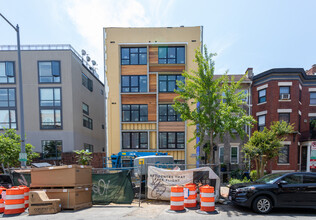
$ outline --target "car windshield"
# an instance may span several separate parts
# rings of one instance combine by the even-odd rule
[[[285,173],[281,172],[283,173],[279,173],[269,174],[255,181],[255,182],[264,183],[271,184],[275,182],[275,180],[287,173]]]

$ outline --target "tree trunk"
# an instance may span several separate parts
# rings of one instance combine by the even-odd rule
[[[208,160],[209,158],[208,163],[209,163],[213,164],[214,162],[213,160],[212,162],[214,152],[213,151],[213,131],[211,131],[210,134],[210,144],[209,148],[210,146],[209,152],[210,150],[210,154]]]

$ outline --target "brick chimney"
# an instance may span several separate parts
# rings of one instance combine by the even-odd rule
[[[316,75],[316,64],[312,65],[312,68],[306,71],[306,74],[309,75]]]
[[[247,73],[248,77],[248,78],[252,80],[253,76],[253,68],[247,68],[246,72],[244,73]]]

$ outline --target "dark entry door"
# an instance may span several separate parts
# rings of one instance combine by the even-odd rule
[[[306,171],[307,165],[307,146],[302,146],[301,159],[301,171]]]

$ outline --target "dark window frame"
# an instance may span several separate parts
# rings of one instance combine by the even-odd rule
[[[309,128],[310,138],[312,139],[316,139],[316,117],[308,117],[310,118],[309,123]],[[314,121],[313,123],[312,125],[312,121]]]
[[[93,153],[94,151],[94,146],[91,144],[84,143],[84,151],[85,151],[89,150],[87,151]]]
[[[302,102],[302,89],[299,89],[299,102]]]
[[[61,156],[63,151],[63,145],[62,140],[43,140],[41,141],[42,153],[42,159],[49,160],[61,160]],[[56,151],[55,154],[56,152],[56,157],[52,157],[46,158],[44,152],[44,142],[53,142],[51,141],[56,142],[60,142],[61,148],[60,157],[58,157],[58,144],[55,145],[57,145],[55,151]]]
[[[7,96],[8,106],[4,106],[0,107],[0,110],[4,111],[8,111],[9,119],[8,123],[9,125],[9,129],[14,128],[12,129],[18,130],[18,126],[17,111],[17,99],[16,88],[10,87],[3,87],[5,88],[0,88],[0,90],[7,90]],[[11,90],[11,88],[14,92],[14,106],[10,106],[9,90]],[[11,113],[11,111],[14,111],[15,117],[15,122],[12,122]],[[0,122],[0,130],[4,130],[4,127],[3,129],[2,124],[7,124],[4,122]],[[11,125],[15,124],[15,127]],[[13,101],[12,99],[11,101]]]
[[[92,118],[85,116],[87,115],[83,115],[83,127],[87,128],[91,130],[93,130],[93,119],[90,119]]]
[[[265,114],[263,115],[258,116],[258,131],[262,131],[266,125],[266,115]],[[264,117],[265,121],[264,119],[265,123],[260,125],[259,123],[259,119],[260,117]]]
[[[121,93],[147,93],[148,90],[147,87],[148,82],[147,75],[122,75],[121,78]],[[146,78],[146,84],[145,91],[141,91],[141,78],[144,77]],[[137,77],[138,85],[136,86],[132,86],[132,82],[131,82],[132,77]],[[123,86],[123,79],[124,77],[128,77],[129,81],[129,85],[127,86]],[[132,91],[132,89],[136,89],[139,91]],[[128,91],[123,91],[124,89],[128,89]]]
[[[158,64],[185,64],[186,62],[185,46],[162,46],[158,47]],[[178,49],[183,49],[183,62],[179,62],[178,59]],[[159,54],[159,49],[166,49],[166,57],[159,57],[160,53]],[[170,57],[169,51],[169,47],[171,49],[175,49],[175,54],[174,58],[172,57]],[[171,60],[173,60],[176,62],[171,62]]]
[[[316,105],[316,98],[311,98],[311,95],[314,94],[316,95],[316,92],[310,92],[310,105]],[[313,99],[313,104],[312,102]]]
[[[59,60],[41,60],[37,62],[38,72],[38,83],[41,84],[60,84],[62,83],[62,79],[61,74],[62,76],[61,67],[61,61]],[[58,63],[59,63],[59,75],[58,77],[53,75],[53,73],[52,74],[52,75],[48,77],[52,77],[53,80],[52,81],[54,82],[41,82],[40,69],[40,63],[44,62],[42,63],[46,62],[50,62],[51,64],[51,66],[53,66],[53,62]],[[59,78],[59,81],[55,82],[54,81],[56,79]],[[51,71],[52,73],[53,71],[52,69]],[[55,77],[57,78],[54,78]]]
[[[264,89],[262,89],[258,91],[258,103],[263,103],[267,102],[266,95],[267,95],[267,91],[266,88]],[[260,96],[260,92],[265,90],[265,95],[264,96]]]
[[[279,119],[280,123],[281,121],[282,116],[288,116],[288,120],[287,121],[283,120],[282,121],[284,121],[288,123],[290,123],[290,118],[291,116],[290,115],[292,114],[288,113],[279,113]]]
[[[121,113],[122,111],[122,122],[148,122],[148,104],[122,104]],[[140,120],[136,121],[132,120],[132,111],[137,111],[138,109],[138,119]],[[147,114],[142,115],[141,112],[141,106],[146,106],[147,110]],[[131,120],[124,120],[124,116],[125,112],[128,113],[129,113],[129,119]],[[144,117],[147,119],[145,120],[141,120],[142,117]],[[133,107],[138,108],[137,110],[133,109]],[[124,107],[126,107],[126,108],[125,110]],[[126,110],[128,108],[130,109]]]
[[[177,81],[182,81],[180,80],[182,79],[178,80],[178,77],[182,77],[183,81],[181,82],[185,82],[185,78],[180,74],[170,74],[164,75],[166,74],[162,74],[160,75],[159,73],[158,80],[159,93],[174,93],[174,91],[179,89],[177,83]],[[162,82],[166,83],[166,91],[162,91],[161,88],[160,83]],[[174,83],[175,85],[174,89],[171,92],[169,89],[169,83]],[[175,77],[175,80],[171,79],[168,78],[171,77]],[[161,79],[162,77],[166,77],[166,79]]]
[[[279,86],[279,100],[282,100],[282,94],[287,94],[290,96],[289,100],[291,98],[290,94],[291,96],[291,86]],[[288,88],[288,93],[284,93],[282,92],[281,94],[281,89],[284,88]]]
[[[84,114],[89,115],[89,105],[85,104],[87,103],[82,102],[82,110]],[[87,106],[87,112],[84,108],[84,106]]]
[[[147,51],[147,47],[125,47],[121,47],[121,51],[120,49],[121,55],[121,65],[143,65],[147,65],[147,58],[148,60]],[[138,56],[138,60],[137,64],[132,64],[131,61],[131,54],[137,54]],[[123,53],[122,54],[122,49],[127,49],[129,50],[128,55],[129,53],[129,58],[127,59],[123,59],[122,55]],[[140,56],[144,54],[146,54],[146,63],[142,63],[140,64]],[[138,52],[131,52],[131,49],[135,49],[137,48],[138,50]],[[146,49],[146,52],[140,52],[140,48],[142,49]],[[123,64],[123,61],[128,61],[128,64],[124,62]]]
[[[148,136],[149,136],[148,132],[122,132],[122,149],[127,150],[132,150],[139,149],[143,150],[145,149],[149,149]],[[132,138],[133,134],[136,135],[138,135],[138,147],[139,148],[133,147],[133,142]],[[130,148],[124,146],[124,134],[130,135],[129,136],[129,144]],[[147,136],[144,142],[141,141],[141,134],[142,134]],[[146,147],[141,147],[141,145],[146,145]]]
[[[81,77],[82,75],[82,85],[87,88],[90,92],[93,92],[93,82],[87,75],[82,72]]]
[[[173,108],[172,105],[174,104],[159,104],[158,108],[159,112],[159,122],[177,122],[182,121],[181,116],[182,115],[178,113],[174,110],[173,109],[174,113],[173,115],[169,115],[170,111],[169,113],[169,107]],[[166,111],[166,115],[162,115],[160,107],[162,106],[165,106],[167,108]],[[169,120],[169,118],[172,118],[170,117],[175,117],[175,120]],[[161,119],[163,118],[166,117],[166,120]]]
[[[173,149],[171,150],[178,149],[185,149],[185,132],[159,132],[159,149]],[[161,136],[162,134],[166,134],[166,138],[167,142],[165,143],[167,143],[166,148],[162,147],[161,148],[161,143],[162,144],[160,140],[161,140]],[[178,134],[183,134],[183,142],[180,142],[178,141],[179,137],[178,139]],[[175,134],[175,137],[174,142],[171,142],[169,136],[170,135],[172,134]],[[170,147],[170,145],[173,145],[174,143],[175,147]],[[178,147],[178,145],[183,145],[183,147]]]
[[[40,126],[40,130],[62,130],[63,128],[63,116],[62,105],[63,107],[62,100],[62,88],[60,87],[40,87],[38,88],[39,96],[39,108]],[[60,91],[60,106],[41,106],[41,89],[59,89]],[[43,124],[42,117],[42,111],[46,111],[44,110],[53,110],[54,112],[54,125],[52,126],[47,126],[49,125],[44,126]],[[57,125],[58,122],[56,120],[56,111],[60,111],[60,126]],[[55,99],[53,102],[55,103]],[[54,92],[53,94],[55,95]]]
[[[16,74],[15,61],[0,61],[0,63],[4,63],[5,67],[5,73],[6,77],[4,77],[0,76],[0,78],[6,78],[6,82],[0,82],[0,84],[15,84],[16,82]],[[13,76],[8,76],[7,71],[7,67],[8,63],[11,63],[13,67]],[[9,82],[9,78],[13,78],[13,82]]]
[[[290,145],[283,145],[280,149],[280,151],[278,152],[281,152],[285,149],[283,148],[286,148],[286,155],[285,153],[286,158],[281,157],[285,155],[283,154],[284,155],[280,155],[280,153],[279,153],[278,160],[278,164],[289,164],[289,159],[290,149]],[[285,161],[280,161],[280,159],[285,159]]]

